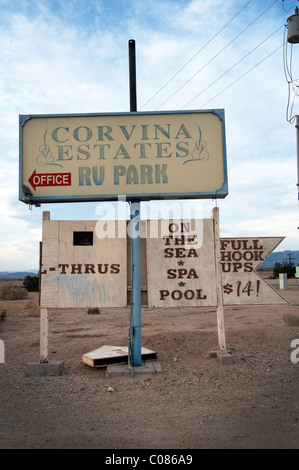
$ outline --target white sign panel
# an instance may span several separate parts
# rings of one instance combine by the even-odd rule
[[[213,220],[204,220],[198,221],[166,221],[160,222],[167,226],[167,231],[160,238],[147,238],[148,299],[148,307],[191,306],[217,306],[214,239]],[[257,273],[257,269],[283,239],[283,237],[248,237],[244,238],[220,238],[220,260],[222,275],[222,289],[224,305],[244,304],[286,304],[286,300]],[[196,230],[192,229],[192,224],[196,223]]]
[[[115,230],[104,237],[99,237],[97,221],[52,221],[45,219],[43,223],[43,234],[41,268],[41,307],[45,308],[58,307],[62,308],[97,307],[127,307],[128,270],[127,245],[131,240],[126,237],[126,221],[113,222]],[[217,306],[216,264],[214,225],[213,219],[183,220],[153,220],[141,223],[142,236],[146,238],[146,253],[143,251],[142,261],[147,267],[148,307]],[[220,238],[220,261],[222,276],[223,305],[248,304],[286,304],[286,300],[255,271],[284,238],[282,237]],[[118,237],[120,232],[123,236]]]
[[[99,238],[96,234],[96,221],[57,221],[43,220],[43,234],[41,268],[41,298],[40,305],[44,308],[116,307],[125,307],[127,303],[127,259],[126,238]]]
[[[161,222],[162,233],[158,238],[147,237],[148,299],[148,307],[188,306],[204,306],[217,305],[215,270],[214,243],[213,220],[177,220]],[[147,224],[149,228],[157,222],[152,221]]]
[[[224,305],[241,304],[284,304],[288,302],[275,290],[260,276],[255,271],[284,238],[282,237],[273,237],[269,238],[261,237],[253,238],[220,238],[220,260],[222,268],[222,274],[223,296]]]

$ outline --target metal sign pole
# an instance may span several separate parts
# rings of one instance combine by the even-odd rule
[[[135,44],[135,40],[131,39],[130,41],[129,39],[129,76],[130,84],[129,82],[130,90],[130,112],[137,112],[137,103],[136,82],[136,63]]]
[[[129,366],[140,366],[142,361],[141,360],[141,258],[140,235],[140,200],[136,200],[130,202],[130,224],[131,246],[131,310],[130,314],[129,345],[130,350],[128,352]],[[136,69],[135,46],[135,40],[129,40],[129,66],[130,88],[130,112],[137,112],[136,80]]]

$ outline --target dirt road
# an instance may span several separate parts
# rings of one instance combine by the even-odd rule
[[[227,345],[234,358],[234,363],[223,366],[218,360],[209,358],[209,351],[217,349],[216,311],[212,308],[142,309],[142,345],[157,352],[157,361],[162,365],[162,374],[146,377],[107,377],[104,369],[91,368],[82,362],[82,355],[103,345],[127,346],[129,319],[129,309],[103,309],[99,315],[88,315],[86,310],[50,310],[49,360],[65,360],[66,370],[61,377],[26,377],[26,363],[39,360],[39,318],[37,309],[38,295],[30,292],[28,299],[15,301],[0,301],[7,311],[6,320],[1,324],[0,337],[5,343],[5,363],[0,365],[1,409],[0,424],[0,449],[58,448],[107,449],[212,449],[299,448],[299,364],[291,362],[291,341],[299,337],[299,326],[287,326],[283,319],[285,313],[299,314],[299,285],[294,283],[283,294],[290,304],[283,306],[242,306],[226,307],[224,312]]]

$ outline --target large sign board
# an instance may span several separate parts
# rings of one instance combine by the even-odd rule
[[[59,221],[43,220],[43,235],[41,259],[41,290],[40,307],[45,308],[71,308],[94,307],[125,307],[127,303],[127,259],[126,238],[97,238],[96,233],[96,221]]]
[[[244,237],[242,238],[224,238],[220,239],[220,260],[222,271],[223,299],[224,305],[243,304],[254,304],[258,305],[265,304],[287,304],[286,300],[269,284],[255,271],[278,245],[283,241],[284,237]]]
[[[228,193],[224,111],[220,110],[182,111],[154,113],[148,112],[108,114],[62,115],[20,115],[20,181],[19,200],[28,203],[115,200],[121,195],[127,198],[145,200],[166,198],[224,198]]]
[[[148,307],[194,306],[217,306],[216,277],[215,269],[213,220],[203,219],[205,220],[179,220],[167,221],[167,230],[158,238],[147,238],[148,297]],[[149,227],[156,222],[148,222]]]
[[[160,238],[147,238],[148,302],[148,307],[193,306],[217,306],[217,292],[215,262],[216,258],[215,245],[215,236],[212,219],[203,219],[201,225],[199,220],[179,220],[167,221],[168,230]],[[221,289],[224,305],[249,304],[259,305],[286,304],[287,302],[281,295],[256,272],[259,266],[282,241],[284,237],[246,237],[242,238],[220,238],[220,251]],[[162,220],[161,224],[167,222]],[[195,225],[195,230],[191,227]]]
[[[40,272],[41,276],[41,299],[40,304],[42,308],[117,307],[126,307],[130,281],[128,273],[130,238],[126,236],[126,221],[110,222],[116,224],[114,232],[107,236],[99,236],[101,225],[96,221],[50,221],[48,212],[44,213]],[[188,306],[217,307],[216,246],[214,219],[179,219],[142,221],[141,235],[145,238],[141,251],[142,264],[146,266],[142,279],[142,285],[147,291],[147,298],[144,304],[150,307],[175,307]],[[256,271],[259,266],[280,243],[284,237],[241,237],[239,238],[220,238],[220,246],[219,261],[221,273],[220,289],[224,305],[265,304],[286,304],[286,300],[269,284]],[[122,233],[121,238],[116,235]]]

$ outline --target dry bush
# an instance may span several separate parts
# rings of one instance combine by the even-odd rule
[[[4,321],[6,317],[6,312],[8,311],[1,309],[0,312],[0,322],[3,322]]]
[[[292,326],[299,326],[299,316],[295,314],[289,313],[288,313],[283,316],[284,323],[285,322],[287,325]]]
[[[17,285],[13,283],[9,283],[2,285],[0,289],[0,297],[4,300],[20,300],[25,298],[29,295],[28,294],[26,289]]]
[[[30,300],[26,303],[25,308],[30,312],[28,312],[30,316],[39,316],[39,306],[34,301]]]
[[[4,305],[0,303],[0,332],[1,330],[1,324],[5,321],[6,317],[7,310],[5,309]]]
[[[100,314],[100,309],[97,307],[90,308],[92,307],[88,308],[88,315],[95,315]]]

